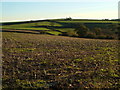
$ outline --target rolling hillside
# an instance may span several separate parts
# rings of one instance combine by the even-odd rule
[[[107,30],[109,29],[109,32],[111,28],[116,27],[118,26],[115,26],[119,24],[119,22],[118,21],[102,20],[83,20],[77,19],[79,20],[75,19],[69,20],[56,19],[54,20],[43,20],[33,21],[19,22],[15,22],[5,23],[1,24],[4,26],[2,26],[3,32],[20,32],[40,34],[44,34],[57,35],[63,35],[63,33],[68,32],[74,32],[75,29],[77,24],[83,24],[91,30],[97,27],[98,28],[100,28],[107,32],[108,32]],[[111,29],[111,32],[112,34],[117,33],[119,32],[115,29],[115,30],[112,31]],[[78,35],[74,35],[72,36],[76,36]],[[69,36],[71,35],[66,35]],[[105,33],[104,31],[103,33]]]

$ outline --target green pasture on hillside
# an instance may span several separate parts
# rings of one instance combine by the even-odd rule
[[[106,21],[102,20],[104,21],[98,20],[94,20],[96,21],[92,20],[91,21],[89,20],[78,20],[80,21],[76,20],[50,20],[46,21],[38,21],[34,22],[36,21],[32,22],[33,21],[24,23],[19,24],[21,23],[17,24],[19,23],[9,25],[5,25],[1,26],[3,30],[4,29],[8,29],[19,30],[34,30],[39,32],[41,29],[41,31],[45,31],[47,33],[55,35],[58,35],[62,32],[66,32],[73,31],[76,24],[81,23],[82,25],[82,23],[86,25],[87,27],[91,29],[95,27],[105,28],[108,27],[113,24],[117,24],[119,22],[117,21]]]

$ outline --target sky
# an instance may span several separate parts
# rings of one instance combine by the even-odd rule
[[[104,1],[98,0],[78,0],[73,0],[75,1],[70,0],[65,2],[61,0],[56,2],[53,0],[48,2],[48,0],[44,0],[44,2],[41,0],[28,0],[24,1],[20,0],[2,0],[1,4],[0,2],[0,8],[2,5],[1,13],[2,11],[1,20],[3,22],[19,21],[32,20],[50,19],[59,18],[64,18],[69,17],[73,18],[88,19],[117,19],[118,17],[118,1],[120,0],[102,0]]]

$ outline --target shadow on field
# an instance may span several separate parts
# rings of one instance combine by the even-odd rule
[[[81,23],[77,22],[75,23],[71,21],[72,22],[67,23],[68,20],[63,20],[67,22],[61,22],[54,20],[43,20],[52,24],[50,25],[52,26],[44,26],[46,25],[42,26],[33,26],[37,28],[42,27],[50,29],[53,28],[51,29],[55,28],[53,29],[64,28],[75,28],[77,25],[82,24],[83,24],[89,28],[92,29],[95,27],[107,28],[108,26],[112,24],[113,23]],[[54,26],[54,23],[60,24],[62,26]]]
[[[71,28],[75,28],[76,24],[77,23],[72,24],[74,23],[66,23],[53,20],[45,20],[51,24],[49,26],[47,25],[33,26],[35,28],[46,28],[50,30],[51,31],[55,31],[63,33],[62,31],[56,30],[58,29]],[[62,26],[57,26],[53,25],[56,23],[61,25]]]
[[[44,22],[49,22],[50,24],[49,25],[45,25],[33,26],[32,27],[40,29],[38,28],[45,28],[50,30],[33,30],[29,29],[31,30],[22,29],[22,30],[18,28],[19,29],[10,29],[6,30],[8,29],[3,29],[2,32],[11,32],[24,33],[39,34],[44,34],[55,35],[47,32],[48,31],[54,31],[62,33],[65,33],[57,29],[71,28],[76,28],[76,25],[81,24],[83,24],[78,22],[77,23],[70,21],[69,23],[67,22],[69,20],[63,20],[63,21],[67,21],[66,22],[61,22],[62,20],[41,20],[34,21],[30,20],[32,21],[18,22],[3,23],[2,25],[9,25],[22,24],[26,24],[27,22],[27,24],[31,23]],[[93,29],[95,27],[99,27],[103,29],[107,28],[110,24],[113,24],[111,23],[82,23],[90,29]],[[55,26],[56,23],[62,25],[60,26]]]
[[[43,22],[49,22],[51,24],[53,24],[53,25],[49,26],[45,25],[38,26],[34,26],[32,27],[39,28],[46,28],[50,30],[31,30],[21,29],[23,30],[19,29],[3,29],[2,32],[11,32],[24,33],[38,34],[44,34],[55,35],[47,32],[45,31],[55,31],[63,33],[60,31],[56,29],[65,28],[72,28],[73,26],[67,23],[65,23],[53,20],[38,20],[36,21],[30,21],[20,22],[16,22],[4,23],[1,25],[9,25],[22,24],[30,23]],[[63,25],[61,26],[55,26],[54,27],[54,23],[57,23]]]
[[[27,31],[21,30],[17,31],[19,30],[6,30],[2,29],[4,30],[0,30],[0,32],[10,32],[21,33],[34,34],[44,34],[53,35],[55,34],[51,34],[46,32],[45,33],[41,30],[42,31],[36,30],[31,30],[29,31],[25,30]],[[34,32],[31,32],[32,31]],[[36,32],[35,33],[35,31],[36,31]]]
[[[56,29],[68,28],[68,27],[64,27],[64,26],[44,26],[43,24],[42,26],[32,26],[36,28],[46,28],[50,30],[45,30],[45,31],[57,31],[57,32],[61,32],[62,33],[63,32]],[[38,31],[38,30],[35,30],[35,31]],[[34,31],[34,30],[33,30]],[[39,31],[40,31],[40,30]]]

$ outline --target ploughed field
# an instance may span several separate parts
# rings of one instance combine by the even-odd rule
[[[3,65],[2,69],[3,78],[2,80],[3,88],[37,88],[35,89],[42,88],[47,88],[51,89],[56,88],[56,89],[61,88],[74,88],[78,89],[85,88],[120,88],[120,84],[119,79],[120,79],[119,60],[118,55],[119,41],[117,40],[110,40],[90,39],[78,38],[59,36],[44,35],[38,34],[19,33],[9,32],[4,32],[2,33],[3,39],[3,43],[2,47],[3,53],[2,57],[3,57]]]

